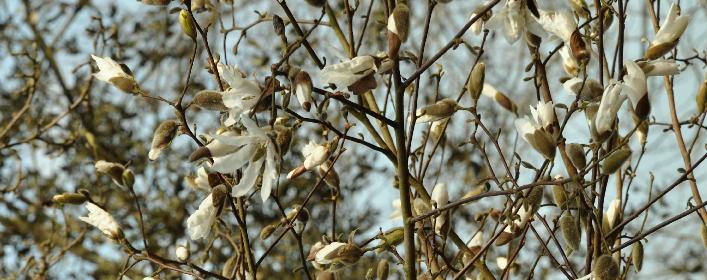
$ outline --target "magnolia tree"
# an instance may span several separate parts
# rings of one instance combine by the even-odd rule
[[[0,141],[1,276],[9,278],[196,279],[612,279],[674,277],[687,278],[704,276],[707,256],[707,213],[703,202],[706,149],[704,138],[707,97],[704,7],[699,3],[629,0],[594,1],[574,0],[538,3],[532,0],[446,1],[363,0],[187,1],[156,0],[47,2],[26,0],[1,3],[3,70]]]

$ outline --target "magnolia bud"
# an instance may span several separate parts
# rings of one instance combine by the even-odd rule
[[[580,144],[572,143],[566,145],[565,150],[572,163],[577,169],[582,170],[586,167],[586,159],[583,148]]]
[[[614,152],[603,160],[601,168],[604,174],[611,174],[615,172],[629,159],[631,155],[631,151],[628,149],[621,149]]]
[[[389,265],[387,260],[383,259],[378,263],[377,268],[377,280],[386,280],[388,279],[389,271]]]
[[[149,160],[156,160],[164,149],[168,147],[176,135],[178,130],[179,124],[176,120],[166,120],[159,124],[157,128],[154,133],[151,148],[149,152]]]
[[[398,3],[395,7],[388,20],[387,29],[388,31],[387,35],[388,39],[388,56],[392,59],[396,58],[401,44],[407,40],[408,33],[409,29],[410,11],[407,5],[403,3]]]
[[[581,241],[579,232],[576,226],[575,221],[571,213],[567,212],[561,217],[560,222],[560,228],[566,243],[572,251],[578,251],[579,247]]]
[[[396,246],[402,242],[404,237],[404,231],[402,227],[397,227],[392,229],[385,232],[382,238],[382,239],[387,245],[395,247]]]
[[[191,38],[192,40],[196,40],[196,29],[193,21],[188,11],[186,10],[181,10],[179,14],[179,23],[184,34],[185,34]]]
[[[102,160],[98,160],[95,164],[96,171],[100,173],[108,174],[113,180],[116,184],[120,185],[120,182],[122,182],[122,176],[125,169],[123,165],[117,163],[109,162]]]
[[[263,228],[261,231],[259,236],[260,240],[264,240],[268,239],[277,228],[277,225],[272,224],[264,227]]]
[[[509,231],[503,231],[496,240],[495,243],[496,246],[502,246],[507,244],[511,242],[514,238],[515,237],[513,233]],[[509,226],[505,229],[507,230],[511,228],[511,226]]]
[[[214,91],[205,90],[197,93],[192,100],[192,104],[200,108],[208,110],[219,111],[223,112],[229,109],[224,105],[221,93]]]
[[[229,192],[226,186],[222,184],[213,188],[211,194],[212,192],[212,204],[217,210],[228,196]]]
[[[231,279],[235,274],[236,264],[237,266],[238,255],[234,254],[226,261],[222,269],[221,276]]]
[[[457,111],[460,107],[455,100],[447,98],[448,99],[443,99],[431,105],[426,106],[418,109],[416,113],[418,118],[416,122],[419,123],[431,122],[449,117]]]
[[[189,258],[190,254],[189,249],[183,246],[178,246],[175,252],[177,260],[181,262],[184,262]]]
[[[561,209],[565,209],[567,206],[567,195],[564,187],[561,183],[557,185],[553,185],[552,188],[553,198],[556,205]]]
[[[312,97],[312,81],[310,75],[305,71],[299,71],[296,75],[294,81],[294,85],[295,95],[305,111],[309,111],[310,110],[313,98]]]
[[[632,251],[631,255],[633,260],[635,271],[638,272],[641,270],[643,261],[644,253],[644,249],[642,243],[639,241],[633,244]]]
[[[277,15],[273,15],[272,20],[273,26],[276,34],[279,35],[284,35],[285,33],[285,26],[283,21],[282,18]]]
[[[126,168],[123,172],[121,178],[122,176],[122,181],[125,187],[132,188],[134,185],[135,180],[134,175],[134,173],[128,168]]]
[[[620,271],[618,264],[614,260],[610,255],[602,255],[597,259],[592,272],[595,280],[613,280],[618,279]]]
[[[56,203],[61,204],[73,204],[78,205],[83,203],[88,199],[83,194],[75,193],[62,193],[64,194],[60,194],[53,196],[52,200]]]
[[[698,113],[700,114],[705,112],[707,108],[707,79],[705,79],[701,84],[696,95],[696,99],[697,109]]]
[[[469,77],[469,80],[467,84],[467,89],[471,96],[473,100],[477,101],[479,98],[483,89],[483,86],[485,78],[485,64],[482,62],[480,62],[476,65],[475,65]]]

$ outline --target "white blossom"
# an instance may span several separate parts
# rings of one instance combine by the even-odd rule
[[[243,176],[238,184],[232,188],[232,195],[238,197],[244,196],[255,187],[258,177],[262,174],[261,198],[264,202],[269,196],[274,183],[278,176],[279,156],[275,145],[264,129],[257,126],[254,121],[246,117],[243,117],[239,119],[246,129],[247,133],[237,136],[224,134],[216,136],[214,141],[219,141],[217,148],[218,150],[231,152],[221,155],[215,155],[212,151],[213,162],[212,170],[222,173],[232,173],[244,166],[248,165],[243,172]],[[211,149],[209,145],[206,146]]]
[[[591,101],[602,96],[603,89],[602,85],[597,81],[592,79],[588,79],[584,80],[579,78],[571,78],[563,83],[563,88],[572,93],[576,95],[580,95],[580,100]],[[581,93],[579,92],[581,88]]]
[[[570,40],[573,32],[577,29],[577,24],[572,14],[568,12],[562,11],[540,11],[540,17],[538,20],[538,22],[543,28],[545,30],[551,34],[559,38],[564,42],[566,46],[569,45]]]
[[[525,1],[521,0],[507,0],[499,13],[493,15],[486,24],[491,28],[503,28],[503,33],[504,37],[508,43],[513,44],[527,31],[539,36],[546,34],[535,18],[526,6]]]
[[[86,207],[89,211],[88,216],[84,217],[79,217],[79,219],[97,228],[102,231],[105,235],[114,240],[119,239],[123,237],[123,233],[121,227],[115,220],[112,215],[98,206],[90,202],[86,203]]]
[[[617,112],[627,97],[621,94],[622,85],[612,80],[609,85],[605,89],[594,119],[594,123],[597,133],[601,135],[611,130],[613,123],[617,116]]]
[[[439,183],[435,185],[431,195],[431,200],[436,207],[438,209],[448,204],[449,198],[447,187],[446,183]],[[436,217],[435,222],[435,231],[439,234],[446,221],[447,216],[445,212]]]
[[[207,171],[205,167],[201,166],[197,171],[197,175],[195,179],[194,178],[195,187],[196,189],[207,192],[211,192],[211,187],[209,181],[209,176]]]
[[[629,60],[624,64],[628,73],[622,77],[624,81],[622,90],[624,91],[636,113],[641,118],[646,117],[650,108],[647,98],[647,88],[646,77],[643,71],[634,61]],[[645,97],[646,101],[642,101]]]
[[[326,83],[330,83],[342,86],[347,87],[367,76],[376,72],[376,67],[374,59],[372,56],[365,55],[356,57],[350,60],[347,60],[337,64],[328,65],[321,70],[320,75],[321,82]]]
[[[471,241],[467,244],[469,248],[474,247],[482,247],[483,245],[483,232],[479,231],[472,237]]]
[[[680,7],[677,4],[673,3],[670,8],[666,17],[656,35],[654,39],[652,40],[646,53],[646,58],[651,59],[655,59],[660,57],[672,49],[685,30],[689,22],[690,18],[684,15],[678,15]]]
[[[531,105],[531,116],[525,116],[516,120],[515,125],[518,132],[523,138],[527,142],[532,146],[546,158],[553,158],[555,151],[554,137],[550,130],[551,127],[555,120],[552,101],[546,103],[541,101],[534,109]]]
[[[212,226],[216,220],[216,212],[217,210],[213,204],[212,194],[209,194],[200,204],[198,208],[187,220],[187,230],[192,240],[196,240],[206,238],[210,232]]]
[[[508,263],[508,259],[504,257],[497,257],[496,259],[496,263],[499,269],[503,270],[507,267]]]
[[[604,220],[608,226],[608,228],[604,230],[609,230],[613,228],[617,223],[620,217],[621,211],[621,201],[618,199],[614,199],[610,204],[608,209],[604,216]]]
[[[326,245],[319,250],[318,251],[315,256],[315,262],[321,265],[325,265],[332,264],[333,260],[337,255],[340,249],[347,245],[347,243],[337,242],[333,242],[327,245]]]
[[[257,83],[253,81],[243,78],[243,75],[237,67],[219,63],[217,67],[221,77],[228,83],[229,88],[221,93],[224,105],[229,109],[229,115],[225,122],[225,125],[230,126],[238,122],[242,114],[250,113],[260,98],[262,93]]]
[[[324,145],[319,144],[313,141],[311,141],[303,147],[302,151],[302,155],[305,157],[304,164],[305,169],[310,170],[320,165],[326,161],[329,155],[328,148]]]
[[[638,64],[645,74],[647,76],[653,76],[676,75],[680,73],[679,68],[677,64],[674,60],[662,59],[656,59],[658,60],[643,61],[638,63]]]
[[[95,78],[113,85],[117,88],[124,92],[133,93],[139,90],[139,86],[134,78],[131,74],[125,72],[119,63],[118,63],[108,56],[103,58],[94,55],[90,55],[95,62],[99,69],[99,72],[93,74]]]
[[[574,56],[570,53],[570,48],[567,46],[569,45],[565,45],[559,49],[559,53],[562,59],[563,63],[563,68],[567,74],[576,77],[579,75],[580,67],[578,62]]]
[[[187,260],[189,258],[190,254],[189,250],[184,246],[179,245],[175,250],[175,253],[177,260],[183,262]]]

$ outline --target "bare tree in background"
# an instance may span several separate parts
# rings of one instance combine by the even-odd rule
[[[707,94],[704,3],[644,0],[573,0],[538,3],[532,0],[450,1],[357,0],[189,1],[18,1],[0,2],[0,184],[0,277],[14,279],[551,279],[701,278],[707,262],[707,214],[703,198],[705,178]]]

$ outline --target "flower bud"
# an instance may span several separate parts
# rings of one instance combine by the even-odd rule
[[[277,225],[271,224],[266,226],[264,226],[259,235],[260,240],[264,240],[268,239],[277,228]]]
[[[402,227],[396,227],[385,232],[383,236],[382,237],[382,241],[386,244],[390,246],[394,247],[398,245],[403,241],[404,237],[404,231]]]
[[[601,168],[604,174],[611,174],[615,172],[630,158],[631,154],[631,150],[624,148],[614,152],[603,160]]]
[[[283,21],[281,17],[277,15],[273,15],[272,20],[273,26],[276,34],[281,36],[285,34],[285,26]]]
[[[700,114],[706,112],[707,106],[707,77],[701,84],[696,95],[696,101],[698,114]]]
[[[217,210],[228,196],[229,192],[226,186],[222,184],[213,188],[211,192],[212,204]]]
[[[632,248],[632,252],[631,254],[633,261],[635,270],[637,273],[641,270],[644,256],[644,249],[642,244],[641,241],[635,242]]]
[[[530,211],[538,210],[540,206],[542,201],[544,191],[544,187],[540,186],[532,188],[531,188],[523,202],[523,204],[526,209],[530,209]]]
[[[222,269],[221,276],[225,277],[229,279],[234,277],[233,276],[235,275],[238,256],[239,255],[235,254],[228,258],[224,265]]]
[[[56,203],[61,204],[72,204],[79,205],[85,202],[88,199],[83,194],[75,193],[64,193],[53,196],[52,200]]]
[[[134,174],[131,169],[127,168],[123,171],[121,178],[122,176],[122,181],[125,187],[132,188],[134,185],[135,180],[134,175]]]
[[[447,98],[448,99],[443,99],[431,105],[426,106],[418,109],[416,113],[417,119],[416,123],[420,123],[431,122],[442,119],[447,118],[454,114],[460,107],[455,100]]]
[[[410,11],[407,5],[403,3],[398,3],[395,7],[388,20],[387,26],[388,48],[388,54],[389,58],[394,59],[397,57],[401,44],[407,40],[408,33],[409,29]]]
[[[383,259],[378,263],[377,267],[377,271],[376,276],[377,274],[377,280],[386,280],[388,279],[389,271],[389,265],[387,260]]]
[[[181,246],[177,246],[175,253],[177,260],[181,262],[185,262],[190,256],[190,253],[188,248],[180,245]]]
[[[199,92],[198,92],[192,100],[192,104],[200,108],[208,110],[219,111],[223,112],[229,109],[224,105],[221,93],[214,91],[204,90]]]
[[[154,133],[151,148],[149,152],[149,160],[156,160],[159,156],[163,150],[169,146],[176,135],[179,127],[179,123],[175,120],[166,120],[159,124],[157,128]]]
[[[312,97],[312,81],[310,75],[305,71],[300,71],[295,75],[294,82],[294,87],[295,95],[304,110],[309,112],[310,110],[313,98]]]
[[[113,180],[116,184],[121,185],[123,172],[124,172],[125,168],[123,165],[117,163],[109,162],[102,160],[98,160],[95,164],[96,171],[100,173],[108,174]]]
[[[434,138],[432,139],[439,140],[443,135],[444,129],[447,125],[449,121],[449,117],[445,119],[439,120],[433,122],[431,127],[430,130],[430,135]]]
[[[573,251],[578,251],[579,247],[581,241],[579,232],[574,219],[571,213],[567,212],[560,218],[560,228],[564,239],[569,248]]]
[[[467,84],[467,89],[470,94],[472,98],[476,102],[479,98],[482,92],[485,78],[485,64],[482,62],[480,62],[476,65],[475,65],[469,77],[469,80]]]
[[[559,185],[553,185],[552,188],[553,198],[555,203],[560,209],[564,209],[567,208],[567,194],[563,185],[561,184],[557,184]]]
[[[584,151],[581,145],[576,143],[570,143],[565,146],[565,150],[572,163],[577,169],[582,170],[586,167],[586,158],[584,152]]]
[[[594,279],[599,280],[613,280],[618,279],[620,271],[618,264],[614,260],[611,255],[603,255],[599,257],[594,265],[592,273],[593,273]]]
[[[196,29],[193,21],[191,17],[191,16],[187,10],[181,10],[179,14],[179,23],[181,27],[183,33],[190,37],[192,40],[196,40]]]

